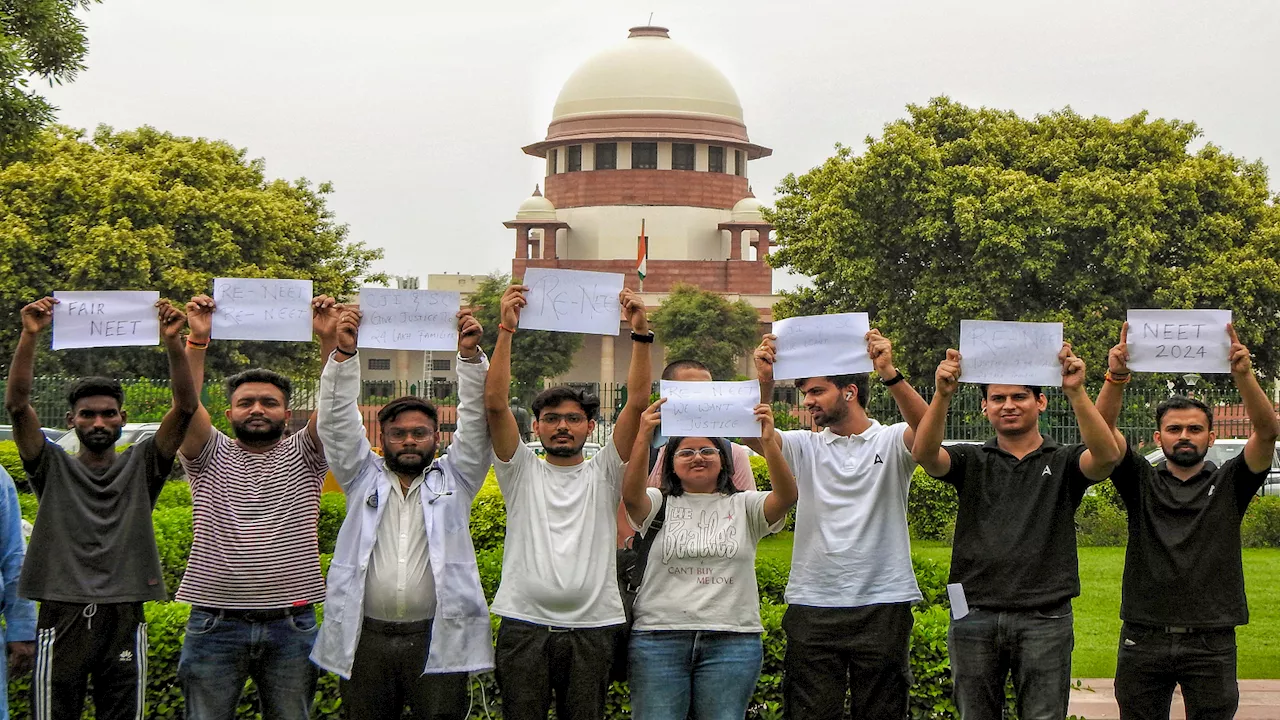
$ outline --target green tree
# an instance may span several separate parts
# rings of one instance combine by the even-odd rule
[[[325,203],[330,186],[266,179],[262,159],[247,159],[246,152],[221,141],[178,137],[149,128],[117,132],[101,126],[90,139],[83,132],[55,126],[40,133],[21,159],[0,167],[0,362],[6,369],[20,328],[18,312],[25,303],[57,290],[154,289],[177,303],[211,290],[213,277],[312,278],[316,292],[344,296],[354,292],[381,251],[348,240],[346,226],[335,222]],[[162,348],[151,349],[79,350],[46,353],[37,366],[40,373],[101,373],[124,377],[167,377],[168,371]],[[253,364],[296,374],[319,366],[315,347],[304,343],[214,342],[209,352],[209,373],[215,377]]]
[[[577,334],[527,330],[518,330],[513,338],[511,367],[512,391],[526,402],[541,386],[542,378],[555,376],[567,372],[572,366],[573,355],[582,347],[583,337]],[[481,282],[469,301],[476,317],[483,326],[482,347],[493,348],[496,343],[500,312],[500,302],[502,295],[511,282],[510,276],[505,274],[493,274]]]
[[[665,344],[667,363],[682,360],[697,360],[706,365],[716,380],[729,380],[737,374],[737,361],[759,341],[761,333],[759,315],[756,309],[743,299],[731,303],[720,294],[709,292],[687,284],[677,284],[652,317],[651,322],[656,333]]]
[[[28,89],[29,81],[34,78],[51,83],[70,82],[83,67],[82,61],[87,51],[84,23],[74,14],[77,8],[87,9],[95,0],[0,0],[0,157],[22,145],[53,119],[54,108],[44,99]]]
[[[1083,117],[1067,109],[1028,119],[1006,111],[970,108],[942,97],[922,106],[909,106],[907,118],[889,123],[860,156],[839,144],[833,157],[802,176],[789,175],[780,183],[777,209],[769,215],[778,230],[779,247],[770,262],[812,278],[812,287],[787,293],[775,309],[777,316],[864,310],[895,343],[895,360],[912,376],[930,379],[944,349],[957,343],[959,321],[964,318],[1065,322],[1065,334],[1084,358],[1095,381],[1105,369],[1105,357],[1129,308],[1225,308],[1233,310],[1239,336],[1255,353],[1259,369],[1274,376],[1280,362],[1280,224],[1262,163],[1242,161],[1212,144],[1190,149],[1201,133],[1194,123],[1148,118],[1144,112],[1122,121]]]

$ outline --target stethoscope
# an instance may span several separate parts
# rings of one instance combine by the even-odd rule
[[[447,477],[436,461],[431,466],[426,472],[423,478],[423,488],[430,493],[433,497],[428,500],[428,505],[433,505],[441,498],[453,495],[453,491],[447,488]],[[371,508],[377,508],[379,503],[376,486],[366,498],[366,504]],[[433,472],[439,473],[441,478],[440,487],[440,491],[430,486],[429,478]]]

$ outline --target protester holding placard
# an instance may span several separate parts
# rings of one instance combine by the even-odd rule
[[[906,514],[916,424],[928,406],[893,364],[891,342],[875,329],[865,333],[866,353],[881,384],[888,389],[907,422],[885,426],[866,415],[871,374],[861,373],[799,378],[794,382],[821,433],[798,429],[774,434],[797,480],[799,495],[791,572],[785,595],[788,605],[782,624],[787,640],[783,679],[784,709],[788,717],[824,720],[842,717],[847,692],[854,717],[901,720],[907,713],[910,682],[909,647],[912,624],[911,603],[922,599],[912,567]],[[762,398],[772,398],[777,338],[767,334],[754,354]]]
[[[516,421],[508,405],[512,337],[517,331],[528,287],[513,284],[502,296],[499,333],[486,383],[485,403],[494,451],[497,479],[507,506],[507,526],[501,582],[491,610],[502,618],[496,649],[497,678],[506,720],[545,720],[553,699],[559,720],[597,720],[603,716],[615,644],[625,617],[616,574],[615,516],[620,500],[624,464],[631,454],[650,387],[650,345],[653,340],[642,298],[628,289],[617,296],[632,331],[633,347],[628,377],[628,398],[616,421],[611,439],[588,461],[582,450],[597,421],[598,400],[570,387],[549,388],[533,400],[534,430],[547,454],[544,461],[521,441]]]
[[[982,408],[997,436],[983,445],[959,444],[942,447],[947,411],[961,379],[961,353],[949,348],[936,373],[936,393],[918,429],[913,456],[927,473],[957,487],[958,504],[950,572],[953,617],[947,638],[957,703],[962,720],[988,720],[1003,715],[1006,679],[1012,672],[1019,718],[1065,718],[1068,709],[1073,633],[1071,599],[1080,594],[1074,515],[1087,488],[1105,479],[1122,457],[1121,445],[1085,392],[1085,365],[1064,342],[1059,351],[1061,385],[1072,406],[1084,444],[1062,445],[1040,434],[1038,423],[1047,401],[1039,386],[1016,384],[982,385]]]
[[[314,605],[324,600],[325,587],[316,551],[320,494],[327,468],[313,413],[304,431],[286,436],[292,387],[289,379],[266,369],[249,369],[227,379],[228,418],[234,439],[214,428],[207,410],[201,405],[179,455],[191,485],[195,539],[176,599],[192,604],[178,669],[188,720],[220,720],[234,715],[247,677],[255,680],[265,720],[303,720],[308,717],[315,693],[316,671],[309,658],[318,629]],[[186,344],[195,386],[203,385],[205,357],[217,303],[207,295],[199,295],[187,304],[191,333]],[[338,308],[333,298],[318,295],[311,303],[312,329],[319,337],[323,359],[335,352]]]
[[[56,298],[46,297],[21,309],[22,330],[10,371],[5,397],[19,454],[40,505],[24,563],[19,591],[24,598],[40,601],[32,706],[38,719],[74,720],[83,713],[87,684],[91,681],[96,717],[111,720],[145,717],[147,636],[143,602],[168,599],[150,515],[198,407],[197,393],[183,348],[184,314],[164,300],[157,302],[160,334],[168,355],[173,401],[156,434],[117,453],[115,446],[126,420],[120,382],[102,377],[84,378],[69,387],[67,422],[81,443],[74,458],[44,436],[31,400],[36,342],[52,320]]]
[[[646,488],[648,476],[644,463],[630,462],[625,473],[622,498],[638,544],[645,548],[645,561],[637,564],[638,591],[635,598],[628,667],[633,717],[637,720],[706,720],[744,717],[763,663],[762,629],[755,569],[756,546],[763,537],[781,530],[797,497],[796,483],[777,438],[770,406],[762,403],[754,407],[773,491],[742,491],[733,485],[729,468],[728,442],[722,438],[674,437],[668,440],[660,469],[662,486]],[[631,457],[644,458],[659,427],[664,399],[659,399],[644,412]]]
[[[468,526],[472,501],[484,482],[493,458],[482,404],[487,361],[479,346],[482,328],[469,311],[454,311],[459,385],[458,424],[446,457],[435,459],[439,438],[438,410],[425,399],[409,395],[391,401],[377,413],[384,445],[382,454],[372,452],[362,420],[359,342],[362,311],[345,307],[337,327],[337,348],[322,372],[317,427],[333,474],[346,496],[347,511],[329,569],[325,619],[311,656],[320,667],[338,674],[344,715],[355,720],[399,720],[407,704],[414,720],[463,720],[468,710],[469,674],[493,670],[493,648],[490,622]]]
[[[1198,399],[1175,395],[1161,402],[1155,411],[1158,429],[1153,436],[1166,458],[1154,468],[1131,444],[1110,477],[1128,509],[1128,537],[1120,613],[1122,622],[1114,690],[1124,720],[1168,719],[1175,686],[1181,685],[1188,718],[1226,720],[1235,716],[1239,700],[1235,627],[1249,622],[1241,553],[1240,527],[1245,511],[1267,476],[1280,430],[1280,419],[1254,373],[1249,349],[1241,344],[1231,324],[1204,333],[1220,333],[1229,339],[1228,365],[1253,427],[1242,453],[1219,466],[1204,459],[1215,440],[1213,410]],[[1098,410],[1114,430],[1130,374],[1129,323],[1124,323],[1118,344],[1111,349],[1106,381],[1098,398]],[[1222,342],[1212,336],[1206,344]]]

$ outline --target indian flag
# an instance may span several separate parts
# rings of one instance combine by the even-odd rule
[[[642,223],[641,232],[638,238],[637,275],[641,281],[647,276],[647,238],[645,234],[645,222],[642,218]]]

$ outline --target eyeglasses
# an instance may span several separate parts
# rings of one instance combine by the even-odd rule
[[[703,447],[698,449],[688,448],[684,448],[675,452],[674,457],[683,460],[690,460],[696,456],[700,456],[708,459],[719,455],[719,451],[713,447]]]
[[[559,425],[562,421],[571,426],[576,426],[587,422],[587,418],[584,414],[571,413],[567,414],[547,413],[541,416],[538,423],[553,426]]]
[[[415,441],[424,441],[433,435],[433,431],[429,428],[425,427],[416,427],[411,429],[397,428],[388,429],[384,434],[389,441],[396,442],[402,442],[407,438],[411,436]]]

